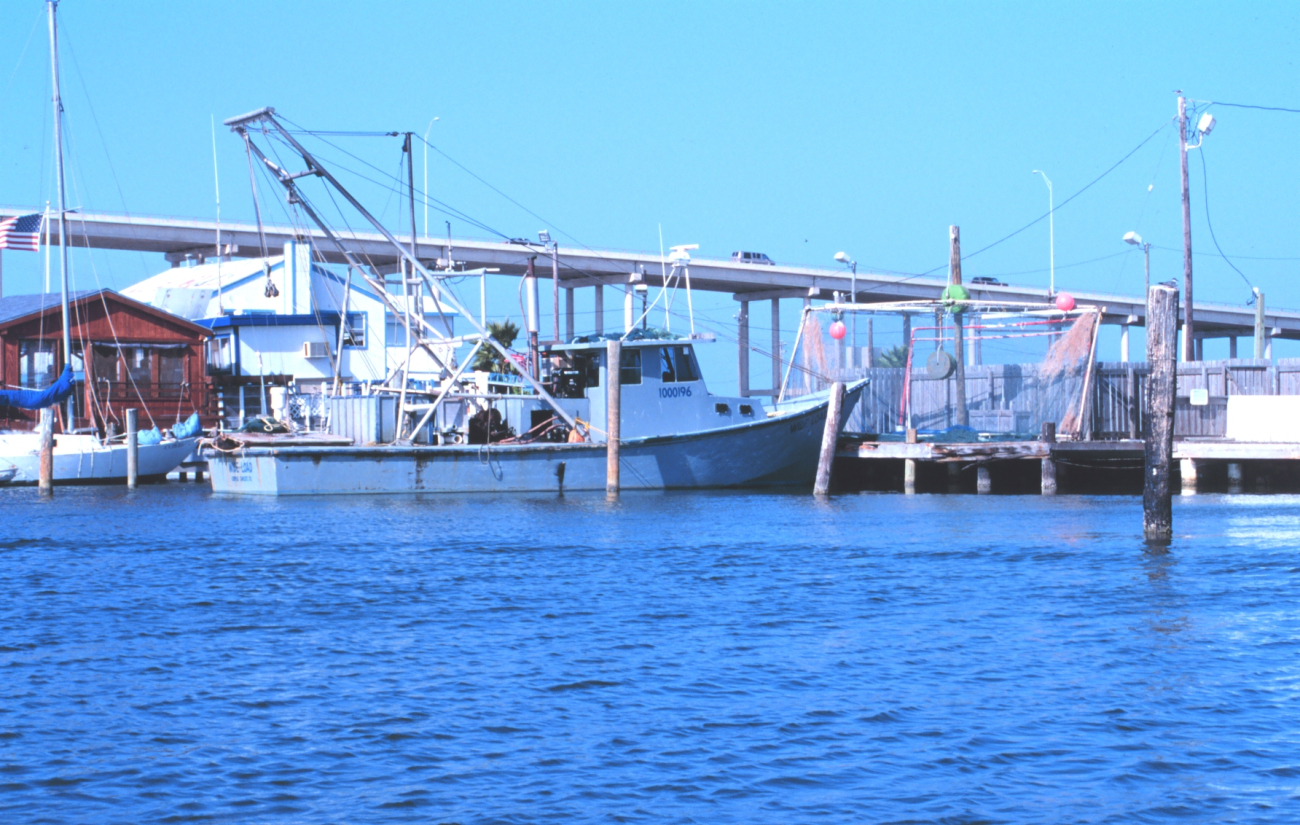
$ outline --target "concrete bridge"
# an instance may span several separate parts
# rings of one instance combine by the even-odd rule
[[[831,299],[836,291],[848,298],[851,280],[848,270],[779,265],[758,265],[695,257],[690,263],[692,289],[731,294],[740,305],[741,375],[747,375],[749,303],[772,301],[773,351],[779,351],[778,305],[781,299]],[[176,267],[191,259],[199,261],[216,256],[217,224],[213,221],[120,214],[79,212],[69,218],[69,239],[71,246],[160,253]],[[653,287],[663,283],[659,254],[560,246],[557,251],[559,279],[556,288],[566,290],[567,330],[572,331],[573,289],[597,288],[597,306],[604,307],[603,286],[615,287],[631,301],[631,287],[640,282]],[[538,242],[523,239],[507,242],[459,239],[416,238],[417,257],[431,265],[442,268],[450,257],[457,269],[495,269],[506,275],[520,276],[526,271],[528,258],[536,258],[537,275],[549,277],[551,250]],[[857,300],[865,302],[938,299],[947,279],[862,272],[857,275]],[[1234,357],[1236,338],[1254,336],[1255,314],[1250,307],[1197,302],[1194,308],[1198,346],[1206,338],[1230,338]],[[1124,341],[1129,326],[1145,324],[1145,306],[1141,297],[1074,291],[1078,303],[1105,306],[1104,323],[1122,325]],[[381,275],[394,273],[397,257],[388,242],[377,233],[339,233],[354,253]],[[327,262],[342,263],[345,258],[317,229],[264,224],[263,233],[268,251],[273,255],[288,240],[309,239]],[[256,257],[262,253],[256,224],[224,222],[220,227],[221,245],[227,256]],[[967,284],[975,299],[1036,304],[1048,300],[1047,290],[1038,287]],[[1265,322],[1267,338],[1300,339],[1300,310],[1269,309]],[[40,211],[29,207],[0,207],[0,218]],[[58,240],[57,222],[52,229],[52,243]]]

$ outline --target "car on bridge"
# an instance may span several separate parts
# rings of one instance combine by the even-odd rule
[[[732,261],[736,262],[749,264],[776,265],[765,253],[737,251],[732,253]]]

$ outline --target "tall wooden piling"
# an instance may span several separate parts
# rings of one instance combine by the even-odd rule
[[[1051,421],[1042,423],[1041,439],[1047,446],[1048,453],[1041,461],[1041,495],[1056,496],[1058,489],[1056,462],[1051,453],[1052,446],[1056,441],[1056,423]]]
[[[1172,514],[1170,476],[1173,448],[1176,379],[1178,294],[1175,289],[1160,285],[1151,287],[1148,297],[1149,314],[1147,332],[1150,369],[1147,398],[1147,429],[1144,456],[1144,533],[1147,541],[1166,543],[1172,540]]]
[[[832,467],[839,433],[841,414],[845,392],[845,384],[835,381],[831,386],[814,490],[814,495],[823,496],[828,494],[830,485]]]
[[[134,490],[138,485],[138,408],[127,408],[126,413],[127,476],[127,487]]]
[[[992,492],[991,478],[989,469],[987,463],[980,463],[976,465],[977,477],[977,494],[988,494]]]
[[[606,421],[607,459],[607,494],[617,495],[620,490],[620,442],[621,394],[620,377],[621,355],[621,340],[611,340],[607,342]]]
[[[40,496],[45,497],[53,495],[53,447],[54,411],[53,407],[45,407],[40,410],[40,423],[39,468],[38,487]]]
[[[1254,289],[1256,305],[1255,310],[1254,339],[1254,358],[1262,360],[1265,356],[1265,297],[1263,292],[1258,289]]]

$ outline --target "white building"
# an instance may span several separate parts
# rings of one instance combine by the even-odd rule
[[[408,359],[404,324],[362,280],[354,276],[349,293],[343,346],[339,348],[345,285],[344,277],[312,261],[310,244],[286,242],[283,256],[208,262],[197,266],[172,268],[123,290],[127,296],[186,318],[215,331],[209,350],[209,369],[220,385],[295,384],[299,392],[319,392],[322,386],[333,382],[336,368],[344,383],[381,382]],[[446,373],[428,353],[417,349],[407,371],[413,380],[436,380]],[[446,306],[441,312],[426,298],[425,319],[436,330],[449,337],[455,335],[455,313]],[[445,364],[452,364],[453,347],[435,349]],[[402,296],[390,296],[400,308]]]

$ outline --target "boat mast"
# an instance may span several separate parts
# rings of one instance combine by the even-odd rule
[[[61,100],[57,37],[56,11],[58,0],[47,0],[53,88],[54,134],[58,192],[59,221],[60,227],[59,233],[63,346],[64,363],[70,365],[72,357],[70,331],[68,275],[67,230],[62,133],[61,123],[63,108]],[[69,397],[64,425],[66,430],[72,430],[73,401]]]

